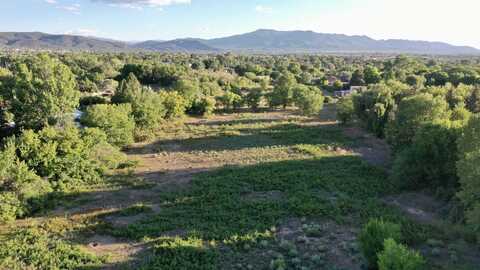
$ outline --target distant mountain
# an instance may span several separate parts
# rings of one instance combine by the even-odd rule
[[[309,31],[279,31],[263,29],[249,33],[207,40],[199,39],[181,39],[165,41],[124,42],[91,37],[64,35],[53,35],[36,32],[26,33],[0,33],[0,48],[16,48],[39,49],[66,50],[113,51],[148,51],[171,52],[206,53],[216,53],[229,51],[243,53],[398,53],[455,55],[460,54],[467,55],[480,54],[480,50],[465,46],[456,46],[440,42],[433,42],[389,39],[391,40],[376,40],[366,36],[351,36],[339,34],[326,34]]]
[[[39,49],[66,50],[81,50],[104,51],[119,51],[128,49],[128,46],[123,42],[116,41],[105,39],[89,37],[69,35],[56,35],[37,32],[4,32],[0,34],[0,47],[12,48]]]
[[[220,51],[219,49],[206,45],[203,40],[193,39],[176,39],[178,40],[166,41],[147,41],[135,44],[132,47],[136,49],[140,49],[152,51],[173,52],[205,53],[216,52]]]
[[[480,50],[471,47],[461,46],[454,46],[446,43],[402,40],[377,40],[364,36],[350,36],[339,34],[327,34],[317,33],[310,31],[279,31],[262,29],[254,32],[222,38],[208,40],[204,42],[210,46],[226,50],[252,52],[277,52],[281,53],[308,52],[374,52],[397,53],[436,54],[479,54]]]

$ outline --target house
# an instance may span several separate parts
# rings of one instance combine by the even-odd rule
[[[344,97],[349,95],[353,93],[352,92],[351,90],[342,90],[340,91],[335,91],[334,94],[335,97]]]
[[[366,91],[367,89],[367,87],[365,86],[351,86],[350,89],[350,91],[361,92]]]
[[[328,84],[329,86],[333,86],[338,79],[334,76],[329,76],[327,79]]]
[[[365,91],[368,88],[364,86],[351,86],[349,90],[347,90],[335,91],[334,94],[335,97],[342,97],[350,95],[354,93],[357,93]]]

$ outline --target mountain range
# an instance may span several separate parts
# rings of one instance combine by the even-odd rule
[[[480,50],[472,47],[464,46],[456,46],[441,42],[431,42],[393,39],[383,40],[378,40],[365,36],[351,36],[340,34],[327,34],[308,31],[279,31],[263,29],[249,33],[214,39],[179,39],[167,41],[158,41],[154,40],[132,43],[92,37],[68,35],[56,35],[37,32],[0,32],[0,48],[13,49],[37,49],[77,51],[147,51],[170,52],[205,53],[237,52],[242,53],[409,53],[413,54],[474,55],[480,54]]]

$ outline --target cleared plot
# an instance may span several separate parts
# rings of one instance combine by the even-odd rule
[[[384,199],[395,193],[388,180],[384,165],[368,158],[359,149],[369,149],[369,156],[385,155],[385,146],[356,130],[356,134],[332,121],[332,108],[328,107],[321,118],[306,118],[283,112],[218,116],[211,119],[189,119],[184,124],[169,128],[154,142],[132,146],[127,152],[139,163],[136,169],[115,172],[108,185],[78,195],[62,208],[37,219],[20,221],[12,226],[23,227],[32,226],[55,241],[76,249],[57,250],[53,254],[41,248],[32,251],[38,254],[55,258],[65,256],[77,258],[64,269],[182,269],[330,269],[360,269],[365,262],[358,250],[356,238],[360,226],[371,217],[381,217],[401,223],[406,237],[413,244],[443,234],[438,229],[412,221],[398,209],[385,203]],[[11,258],[41,269],[48,269],[48,265],[23,257]],[[22,238],[12,238],[9,246],[21,246]],[[4,228],[8,233],[15,229]]]

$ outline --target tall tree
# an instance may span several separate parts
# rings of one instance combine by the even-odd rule
[[[115,94],[112,98],[112,102],[117,104],[126,103],[131,103],[134,101],[135,97],[140,95],[142,91],[142,86],[136,77],[133,73],[130,73],[126,79],[122,80]]]
[[[67,66],[45,54],[41,54],[15,66],[14,73],[15,76],[11,90],[10,100],[6,101],[9,103],[11,112],[14,116],[14,120],[17,125],[21,127],[38,129],[48,124],[54,124],[60,119],[73,112],[78,105],[80,93],[76,88],[76,82],[73,74]]]

